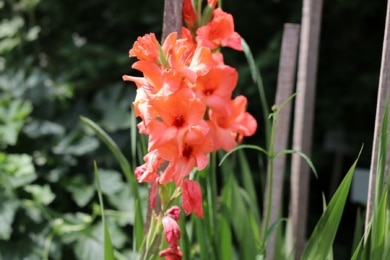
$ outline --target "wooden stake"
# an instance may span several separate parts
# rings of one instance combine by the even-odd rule
[[[293,149],[304,153],[310,157],[311,151],[313,122],[315,90],[316,83],[320,29],[320,24],[322,13],[322,0],[304,0],[303,4],[299,54],[297,84],[297,93],[295,107],[293,134]],[[295,258],[300,260],[305,244],[309,186],[309,176],[310,172],[307,163],[298,155],[292,155],[291,178],[291,194],[289,208],[289,239],[290,243],[288,247],[289,252],[295,248]]]
[[[388,1],[386,19],[384,38],[382,54],[381,68],[380,75],[378,91],[376,113],[374,132],[371,161],[368,194],[366,216],[365,227],[367,228],[371,218],[375,204],[376,176],[377,165],[379,144],[379,138],[381,125],[383,118],[386,100],[389,95],[390,85],[390,26],[390,1]],[[388,154],[386,169],[388,170],[390,163]]]
[[[181,0],[165,0],[164,3],[163,25],[162,28],[162,41],[164,41],[167,36],[172,32],[176,32],[180,35],[182,24],[182,5],[183,1]]]
[[[280,106],[285,101],[292,96],[295,83],[296,68],[298,47],[300,25],[287,23],[284,27],[281,49],[275,104],[276,106]],[[285,166],[286,156],[280,156],[274,159],[274,171],[272,185],[272,201],[270,209],[270,224],[275,223],[280,217],[281,206],[283,193]],[[287,103],[280,111],[276,122],[275,133],[275,140],[274,149],[276,153],[287,148],[289,134],[291,113],[291,103]],[[275,231],[267,242],[266,259],[273,260],[275,257],[277,231]],[[268,195],[268,187],[266,190],[266,195]],[[265,202],[268,201],[266,197]]]

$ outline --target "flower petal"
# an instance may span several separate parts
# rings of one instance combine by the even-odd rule
[[[189,215],[192,211],[196,215],[202,218],[203,218],[202,196],[201,189],[199,183],[195,181],[191,180],[188,180],[183,182],[182,189],[182,205],[186,215]]]

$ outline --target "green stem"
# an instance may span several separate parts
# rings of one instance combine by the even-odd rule
[[[247,43],[244,38],[241,38],[242,48],[243,46],[244,53],[248,62],[249,67],[251,71],[252,80],[256,84],[258,91],[264,119],[264,125],[266,141],[267,148],[269,145],[268,141],[270,140],[270,131],[271,129],[268,117],[270,113],[268,104],[265,91],[264,86],[262,79],[261,74],[255,61],[252,53]]]
[[[265,248],[266,241],[267,237],[267,233],[270,219],[271,207],[272,200],[273,186],[273,177],[274,167],[273,163],[275,156],[274,146],[275,140],[275,129],[278,110],[276,110],[271,114],[272,122],[270,136],[268,151],[268,165],[267,184],[268,192],[267,199],[267,204],[265,220],[262,232],[261,240],[262,246],[262,248]]]
[[[163,235],[163,231],[162,220],[164,212],[166,211],[175,200],[177,198],[181,195],[181,188],[178,187],[174,189],[170,196],[168,193],[170,189],[165,185],[160,185],[159,193],[161,200],[161,208],[162,208],[161,212],[158,217],[153,213],[151,214],[150,225],[148,233],[146,238],[142,243],[141,248],[144,248],[144,251],[142,255],[141,259],[145,260],[154,259],[156,256],[157,251],[155,249],[160,248],[164,245],[164,241],[162,238],[160,244],[157,248],[157,244],[159,240],[158,237]]]
[[[207,174],[207,197],[209,209],[208,211],[209,213],[209,224],[210,222],[209,229],[209,236],[211,239],[212,243],[217,243],[218,239],[218,233],[216,232],[215,231],[217,227],[217,215],[216,211],[217,207],[217,192],[216,169],[216,152],[214,152],[210,154],[210,166],[209,170]],[[214,257],[216,257],[215,254]]]
[[[55,232],[53,231],[51,232],[50,232],[44,243],[43,258],[41,259],[45,260],[49,260],[50,253],[50,249],[53,239],[55,235]]]
[[[202,0],[197,0],[197,1],[194,7],[195,7],[196,10],[195,11],[197,15],[197,25],[198,27],[202,26]]]
[[[142,259],[144,260],[153,259],[156,255],[156,253],[154,249],[154,246],[157,240],[158,234],[159,236],[162,230],[162,221],[161,223],[162,216],[161,216],[157,218],[153,213],[151,216],[150,227],[146,238],[146,242],[145,239],[140,247],[145,246]]]

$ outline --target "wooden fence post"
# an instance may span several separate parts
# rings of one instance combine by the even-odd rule
[[[386,21],[382,54],[381,68],[380,75],[378,91],[376,113],[374,132],[372,151],[368,192],[366,216],[365,226],[367,228],[371,219],[372,214],[375,202],[376,179],[376,175],[378,156],[379,137],[380,133],[381,124],[383,119],[386,102],[390,92],[390,23],[390,1],[388,1],[387,8]],[[389,167],[390,163],[389,158],[389,154],[388,152],[386,162],[386,172],[388,172]],[[385,174],[385,178],[389,175]]]
[[[275,102],[275,106],[279,106],[290,97],[293,93],[295,82],[296,68],[300,25],[287,23],[284,27],[281,50],[277,86]],[[270,210],[270,224],[274,223],[279,220],[280,216],[281,206],[283,194],[284,181],[285,165],[286,156],[282,155],[274,159],[274,172],[272,184],[272,200]],[[276,153],[287,148],[290,127],[291,109],[291,102],[288,102],[281,110],[278,114],[275,130],[275,140],[274,149]],[[266,259],[273,260],[275,256],[277,232],[274,232],[267,242]],[[266,195],[269,195],[266,190]],[[266,198],[264,201],[268,201]]]
[[[182,25],[182,7],[183,1],[181,0],[165,0],[164,3],[163,23],[162,28],[162,41],[164,41],[167,36],[171,33],[174,32],[178,32],[178,34],[180,34]]]
[[[314,104],[318,57],[318,53],[320,30],[320,25],[322,13],[322,0],[304,0],[303,4],[298,65],[297,86],[297,95],[295,101],[293,136],[293,149],[304,153],[310,157],[311,151],[314,110]],[[289,239],[290,243],[288,247],[289,252],[295,248],[295,258],[299,260],[305,247],[309,185],[309,175],[310,173],[308,164],[298,155],[292,155],[291,178],[291,194],[289,208]]]

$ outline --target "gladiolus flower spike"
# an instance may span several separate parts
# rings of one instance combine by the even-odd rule
[[[183,207],[186,213],[192,212],[201,217],[203,216],[200,187],[193,182],[188,182],[189,174],[194,167],[200,170],[205,168],[208,163],[208,154],[219,149],[232,150],[244,136],[250,136],[256,131],[257,123],[253,116],[245,111],[246,103],[246,98],[242,96],[232,97],[238,78],[236,69],[224,64],[222,52],[216,51],[223,47],[230,47],[237,50],[242,50],[240,35],[234,31],[233,17],[216,6],[217,1],[207,1],[206,7],[212,8],[212,15],[207,23],[200,25],[198,17],[202,17],[202,13],[195,13],[200,8],[194,8],[192,0],[184,0],[183,18],[188,27],[182,29],[194,31],[195,35],[188,33],[182,34],[182,38],[178,38],[177,33],[171,33],[160,46],[154,34],[150,33],[138,38],[129,52],[129,56],[136,57],[139,61],[135,62],[132,67],[143,73],[143,77],[123,76],[123,80],[133,82],[137,87],[137,94],[133,104],[136,114],[141,120],[138,126],[140,133],[148,136],[148,151],[144,158],[145,163],[137,167],[135,174],[138,181],[155,183],[162,185],[172,181],[183,190]],[[188,190],[196,190],[197,196],[189,196]]]
[[[232,149],[246,136],[253,135],[258,127],[254,117],[246,111],[247,99],[243,96],[232,97],[239,76],[236,69],[224,63],[223,55],[220,51],[223,46],[242,51],[240,35],[234,31],[233,17],[217,6],[217,0],[208,0],[202,12],[199,6],[202,0],[183,0],[183,20],[186,27],[182,27],[180,39],[177,33],[171,33],[161,45],[154,34],[150,33],[138,38],[129,52],[129,56],[139,59],[131,67],[143,73],[142,77],[124,75],[123,80],[132,82],[138,87],[133,105],[136,116],[140,118],[140,123],[137,125],[140,133],[148,136],[148,149],[143,163],[134,170],[138,182],[150,182],[154,188],[149,206],[154,207],[154,198],[157,194],[158,186],[173,182],[182,193],[182,208],[187,215],[193,212],[199,217],[203,217],[201,186],[189,178],[189,174],[195,168],[201,171],[208,165],[210,153],[221,149],[228,151]],[[161,216],[165,237],[170,246],[159,254],[167,259],[181,259],[181,252],[178,243],[180,236],[180,229],[177,224],[179,208],[172,208]],[[167,205],[161,205],[165,211]]]

